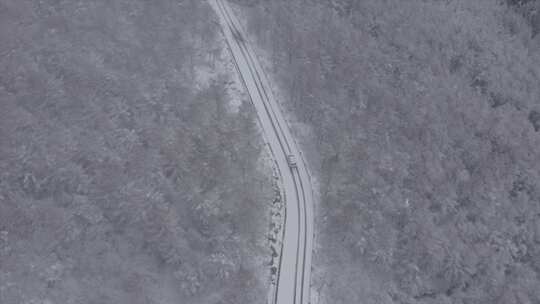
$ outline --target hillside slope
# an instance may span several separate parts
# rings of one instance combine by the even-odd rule
[[[248,20],[248,27],[267,57],[267,65],[278,82],[283,104],[294,113],[298,134],[303,136],[309,158],[321,183],[320,204],[317,210],[317,232],[313,285],[314,301],[320,303],[536,303],[540,301],[540,117],[540,4],[536,1],[455,0],[451,1],[307,0],[237,1]]]
[[[140,0],[44,1],[0,0],[0,303],[10,304],[23,303],[145,303],[262,303],[266,300],[269,252],[265,242],[273,196],[271,172],[265,164],[262,142],[250,104],[234,87],[234,68],[230,63],[211,10],[204,1],[144,1]]]

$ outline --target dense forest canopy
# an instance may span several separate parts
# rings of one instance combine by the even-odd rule
[[[249,18],[247,26],[266,58],[268,69],[272,71],[285,106],[293,112],[300,130],[308,128],[305,149],[321,183],[320,203],[317,210],[317,248],[314,263],[314,299],[320,303],[540,303],[540,114],[540,2],[534,1],[341,0],[315,1],[308,0],[238,1]]]
[[[234,75],[212,11],[204,1],[150,1],[135,0],[45,1],[0,0],[0,303],[89,303],[263,303],[266,299],[269,253],[265,238],[273,192],[271,171],[261,166],[262,144],[253,111],[245,98],[234,101],[229,89]]]

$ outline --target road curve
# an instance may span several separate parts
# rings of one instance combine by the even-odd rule
[[[227,2],[223,0],[209,0],[210,4],[217,14],[230,51],[241,79],[256,110],[259,122],[263,130],[263,135],[277,166],[282,181],[285,200],[285,218],[284,229],[277,281],[273,294],[270,300],[270,304],[310,304],[310,281],[313,235],[313,195],[311,178],[305,162],[285,120],[280,107],[273,95],[268,78],[249,43],[243,30]],[[288,166],[287,155],[295,155],[298,161],[295,169]]]

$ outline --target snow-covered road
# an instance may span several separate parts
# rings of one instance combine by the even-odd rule
[[[271,301],[272,304],[305,304],[310,303],[310,280],[313,232],[313,200],[311,179],[304,160],[285,120],[279,105],[273,96],[269,82],[263,69],[247,39],[246,35],[227,2],[223,0],[209,0],[211,5],[218,15],[228,46],[236,65],[237,70],[256,110],[265,138],[279,171],[284,189],[286,210],[283,243],[277,282]],[[288,155],[294,155],[297,160],[297,167],[291,168],[287,161]]]

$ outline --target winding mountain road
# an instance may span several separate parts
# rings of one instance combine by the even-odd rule
[[[256,110],[266,143],[269,147],[279,172],[285,196],[285,218],[284,229],[277,281],[274,291],[270,300],[271,304],[310,304],[310,280],[313,234],[313,200],[311,179],[305,162],[286,122],[279,105],[272,93],[269,81],[263,69],[247,39],[246,35],[227,2],[222,0],[208,0],[217,14],[230,51],[234,60],[238,72]],[[289,166],[288,159],[289,154],[295,156],[298,161],[296,166]]]

